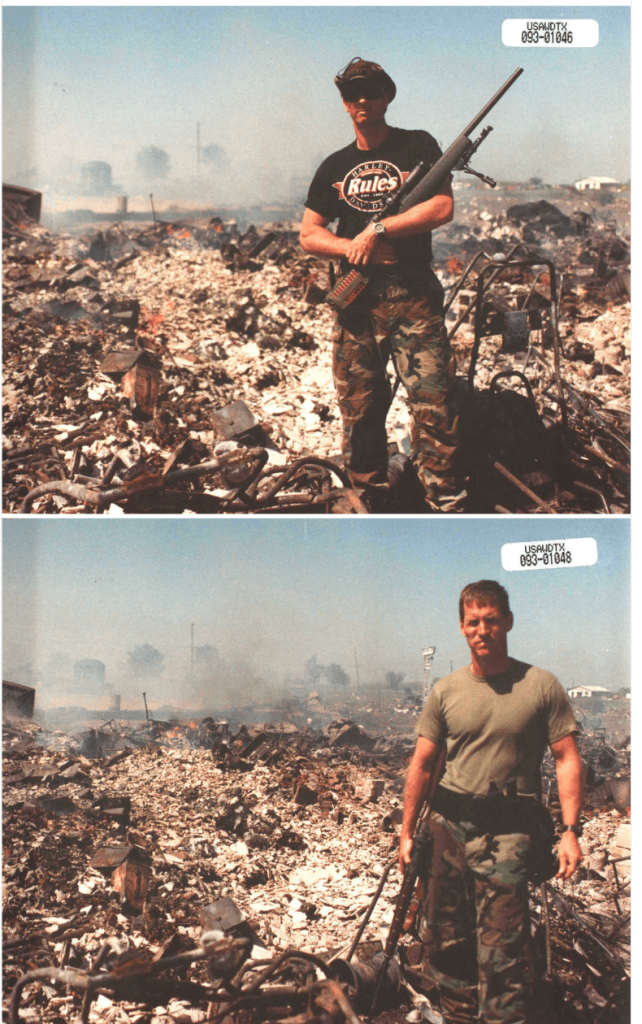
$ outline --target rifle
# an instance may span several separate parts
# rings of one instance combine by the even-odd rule
[[[469,161],[489,133],[493,130],[491,126],[485,127],[476,142],[468,138],[523,72],[521,67],[516,70],[469,124],[434,165],[426,173],[423,161],[415,167],[399,190],[387,198],[383,209],[377,212],[367,223],[372,224],[397,213],[402,213],[414,206],[433,197],[452,170],[462,170],[479,178],[492,188],[496,187],[496,181],[469,167]],[[366,265],[358,269],[352,269],[340,277],[327,296],[327,301],[337,309],[342,310],[348,307],[366,287],[372,273],[372,265]]]
[[[410,862],[406,864],[402,885],[398,898],[392,922],[388,933],[377,984],[373,997],[370,1014],[374,1015],[380,990],[388,971],[388,967],[396,950],[398,942],[406,920],[421,867],[426,863],[430,865],[432,854],[432,838],[429,833],[429,819],[435,794],[444,770],[447,752],[444,746],[438,754],[430,780],[428,792],[418,818],[414,836]]]

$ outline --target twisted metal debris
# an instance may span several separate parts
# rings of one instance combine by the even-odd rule
[[[130,1000],[156,1006],[162,998],[176,997],[195,1005],[204,1001],[220,1006],[219,1012],[209,1019],[216,1022],[243,1009],[259,1009],[267,1007],[287,1007],[295,1012],[307,1009],[307,1019],[313,1019],[315,1008],[323,1009],[334,1020],[345,1020],[352,1024],[358,1020],[342,988],[329,977],[330,969],[322,960],[312,954],[289,949],[278,956],[257,976],[255,966],[247,961],[252,946],[251,939],[225,937],[220,933],[204,932],[199,947],[170,957],[154,960],[136,955],[129,957],[120,942],[112,937],[107,939],[87,971],[67,968],[42,968],[25,973],[14,986],[9,1007],[9,1024],[20,1024],[19,1012],[24,990],[30,983],[47,981],[66,986],[83,995],[81,1022],[87,1024],[92,1003],[100,993],[116,1000]],[[172,978],[160,978],[161,972],[187,967],[200,961],[206,961],[211,984],[204,984]],[[286,973],[290,975],[290,984],[278,984]],[[325,976],[325,980],[317,980],[317,969]],[[112,961],[110,968],[102,969],[110,957]]]
[[[357,514],[367,514],[367,509],[353,488],[347,473],[329,460],[310,456],[297,460],[283,471],[281,467],[266,467],[268,452],[262,448],[237,450],[196,465],[164,473],[142,471],[121,486],[109,487],[116,460],[112,461],[109,471],[98,481],[77,474],[74,479],[49,481],[30,490],[20,506],[20,513],[29,513],[35,499],[48,494],[64,495],[94,507],[98,513],[112,505],[127,506],[134,499],[165,493],[172,484],[239,468],[245,470],[243,483],[219,497],[202,491],[184,497],[205,497],[211,499],[211,512],[243,512],[281,510],[287,505],[298,506],[308,505],[326,507],[344,497]],[[304,488],[293,493],[279,494],[286,484]],[[340,480],[342,487],[332,487],[332,473]],[[322,469],[321,473],[309,471],[315,468]]]

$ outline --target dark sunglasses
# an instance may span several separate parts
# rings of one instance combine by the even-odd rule
[[[353,102],[363,98],[367,100],[381,99],[384,94],[384,89],[380,86],[378,86],[373,83],[356,83],[346,83],[341,90],[343,98],[349,102]]]

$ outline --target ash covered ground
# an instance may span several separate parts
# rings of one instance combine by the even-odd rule
[[[325,978],[326,968],[337,957],[345,959],[386,867],[396,858],[405,771],[414,743],[413,725],[419,708],[395,698],[333,699],[315,694],[272,710],[271,723],[242,721],[243,708],[236,711],[233,725],[210,716],[166,721],[117,719],[79,723],[65,732],[21,718],[6,718],[3,729],[4,967],[5,1012],[13,987],[26,972],[40,971],[21,991],[20,1019],[61,1023],[78,1019],[90,974],[102,981],[83,1011],[89,1021],[154,1022],[281,1020],[301,1024],[356,1022],[355,1010],[368,1017],[356,989],[343,978],[338,990]],[[571,883],[549,882],[546,898],[550,916],[550,977],[545,981],[546,950],[541,889],[531,889],[532,950],[537,972],[541,1024],[601,1024],[627,1021],[630,968],[630,739],[628,702],[613,700],[609,721],[615,733],[583,730],[579,740],[587,777],[582,846],[586,860]],[[410,931],[402,939],[398,962],[404,971],[376,1016],[382,1023],[440,1019],[438,996],[419,967],[423,950]],[[393,866],[356,951],[357,961],[368,964],[385,942],[401,880]],[[544,759],[544,791],[553,815],[559,817],[552,759]]]
[[[72,234],[51,234],[11,209],[5,209],[4,284],[4,511],[65,514],[143,512],[418,512],[412,486],[374,494],[353,489],[340,468],[340,424],[332,380],[330,335],[333,313],[324,300],[328,285],[328,264],[301,252],[293,225],[272,223],[238,233],[220,219],[101,225]],[[472,512],[629,512],[630,463],[630,271],[628,191],[590,202],[572,189],[460,188],[455,222],[435,234],[436,266],[450,303],[447,321],[459,367],[464,464]],[[472,399],[465,386],[473,348],[475,283],[482,269],[493,278],[483,297],[482,333]],[[408,450],[408,416],[400,388],[387,419],[389,442],[400,454]],[[496,254],[514,261],[531,255],[554,262],[554,276],[544,264],[500,269]],[[551,275],[557,285],[559,331],[551,318]],[[505,328],[507,314],[521,314],[521,327]]]

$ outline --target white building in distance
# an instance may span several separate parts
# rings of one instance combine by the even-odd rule
[[[599,686],[593,686],[581,685],[572,688],[567,691],[569,697],[574,698],[587,697],[591,697],[595,695],[606,694],[611,694],[612,691],[606,688]]]
[[[575,182],[574,186],[578,191],[589,190],[598,190],[604,188],[611,188],[619,185],[619,182],[614,179],[607,177],[592,176]]]

